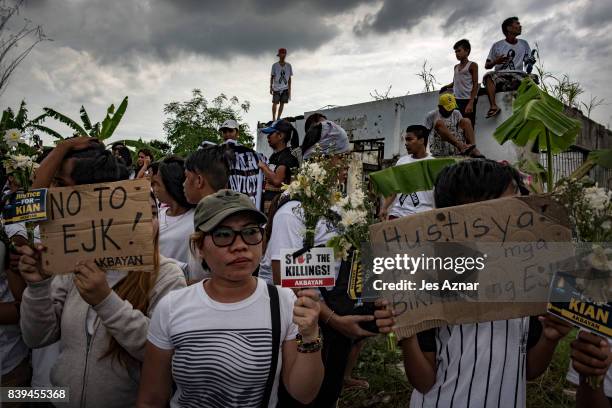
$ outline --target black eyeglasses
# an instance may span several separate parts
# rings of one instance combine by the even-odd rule
[[[228,227],[219,227],[209,233],[211,236],[214,244],[219,247],[224,247],[231,246],[235,241],[237,235],[240,235],[243,241],[248,245],[256,245],[262,242],[263,238],[263,228],[256,226],[251,226],[238,230],[234,230]]]

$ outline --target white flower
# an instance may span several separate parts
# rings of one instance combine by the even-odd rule
[[[352,209],[345,211],[341,211],[341,222],[345,227],[349,227],[360,222],[364,222],[367,214],[365,211]]]
[[[297,180],[293,180],[289,185],[285,185],[283,186],[284,190],[288,193],[290,197],[292,197],[296,195],[300,192],[300,184]]]
[[[339,208],[343,209],[349,206],[350,202],[350,200],[348,196],[345,196],[338,200],[337,205]]]
[[[8,146],[12,148],[17,146],[20,143],[24,143],[25,141],[22,134],[19,130],[15,129],[10,129],[8,130],[7,130],[4,136],[4,140]]]
[[[600,211],[604,210],[609,205],[610,201],[610,193],[606,193],[606,192],[603,188],[595,187],[591,187],[584,190],[584,196],[591,208],[595,210]]]
[[[34,158],[24,155],[9,155],[8,159],[5,163],[5,166],[9,172],[20,170],[29,170],[38,168],[40,166],[32,159]]]
[[[365,195],[362,189],[356,189],[350,196],[350,202],[353,208],[364,206]]]
[[[321,167],[319,163],[314,162],[312,163],[308,163],[304,169],[304,172],[317,183],[321,184],[324,183],[327,176],[327,173],[323,167]]]
[[[594,268],[605,271],[607,270],[612,271],[612,260],[610,260],[610,255],[612,255],[612,249],[608,248],[605,249],[599,246],[593,246],[593,251],[587,258],[588,261]]]

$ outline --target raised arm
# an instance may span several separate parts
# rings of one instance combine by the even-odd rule
[[[57,145],[41,163],[39,168],[36,171],[32,186],[33,189],[40,188],[46,188],[50,186],[66,155],[73,150],[82,150],[87,148],[93,143],[99,143],[96,139],[84,136],[64,140]]]
[[[72,284],[70,276],[57,276],[52,278],[42,271],[40,256],[43,249],[43,245],[38,245],[35,249],[25,246],[19,247],[18,251],[22,255],[19,262],[19,271],[28,285],[23,294],[20,312],[20,325],[24,341],[29,347],[36,348],[46,346],[59,340],[61,332],[61,317],[65,301]]]

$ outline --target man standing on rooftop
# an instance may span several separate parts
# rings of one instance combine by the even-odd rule
[[[284,104],[288,103],[291,98],[291,77],[293,76],[292,65],[284,61],[288,51],[284,48],[279,48],[277,55],[280,60],[272,65],[270,84],[270,94],[273,96],[272,101],[272,110],[273,114],[272,121],[280,119],[283,110]],[[277,112],[277,106],[278,108],[278,115]]]
[[[517,38],[522,32],[522,27],[517,16],[505,19],[501,27],[505,38],[493,44],[486,61],[485,65],[485,69],[489,69],[494,68],[494,71],[486,72],[483,82],[485,83],[490,104],[490,108],[486,115],[487,118],[495,116],[500,112],[500,108],[496,105],[495,93],[513,90],[517,89],[519,84],[527,74],[524,71],[524,62],[531,59],[531,50],[527,41]]]

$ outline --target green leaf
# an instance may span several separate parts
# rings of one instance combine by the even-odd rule
[[[107,115],[103,121],[99,137],[100,140],[105,140],[111,137],[116,129],[126,111],[128,104],[128,97],[126,96],[121,103],[115,112],[114,104],[109,107]],[[112,117],[109,115],[113,114]]]
[[[49,116],[63,123],[72,129],[79,134],[84,136],[88,135],[87,131],[80,126],[77,122],[66,116],[50,108],[43,108],[43,111]]]
[[[25,101],[22,101],[18,112],[14,119],[15,127],[20,130],[23,131],[24,129],[24,125],[27,120],[27,110]]]
[[[580,129],[580,122],[566,116],[563,111],[563,104],[549,95],[535,84],[531,78],[525,78],[517,91],[517,96],[513,104],[513,114],[497,128],[493,136],[501,144],[511,141],[519,146],[524,146],[531,141],[542,151],[547,150],[545,134],[547,128],[551,136],[551,144],[550,148],[553,153],[557,153],[567,150],[575,141]]]
[[[64,137],[59,133],[54,130],[42,125],[33,124],[31,127],[32,128],[48,134],[58,140],[64,140]]]
[[[370,178],[373,182],[374,186],[383,196],[387,197],[393,194],[402,193],[407,194],[420,191],[425,191],[433,189],[436,177],[442,169],[459,161],[461,159],[447,158],[436,158],[438,159],[423,160],[399,166],[395,166],[376,172],[370,174]]]
[[[45,113],[44,113],[40,115],[28,122],[27,127],[30,127],[37,124],[41,124],[39,123],[43,121],[49,116]]]
[[[588,160],[594,160],[595,164],[608,169],[612,168],[612,149],[603,149],[601,150],[596,150],[589,153]]]
[[[80,111],[80,116],[84,126],[84,129],[88,131],[90,133],[92,129],[92,125],[89,117],[87,112],[84,107],[85,106],[81,106]]]

